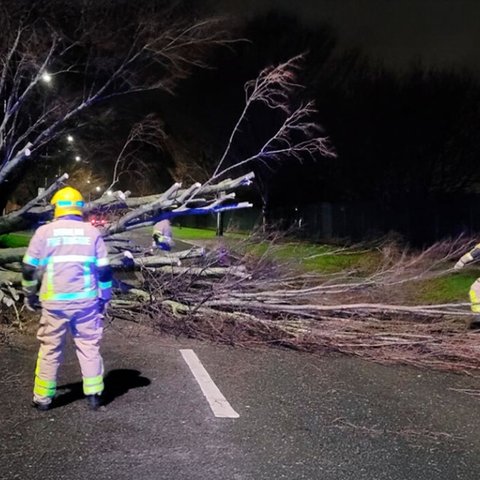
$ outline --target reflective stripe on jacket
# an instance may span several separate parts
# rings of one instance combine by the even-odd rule
[[[111,282],[100,283],[98,279],[98,268],[109,265],[105,244],[98,230],[89,223],[85,223],[80,219],[62,218],[40,227],[33,236],[23,260],[24,263],[40,269],[42,273],[41,278],[40,300],[44,303],[52,304],[60,302],[89,302],[96,301],[97,297],[110,298]]]

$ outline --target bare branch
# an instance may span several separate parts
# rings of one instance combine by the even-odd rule
[[[49,143],[55,140],[73,120],[95,105],[117,96],[159,89],[171,92],[177,80],[188,75],[192,67],[205,67],[204,56],[210,47],[229,43],[227,32],[219,27],[222,23],[218,18],[190,22],[176,20],[159,28],[154,18],[146,16],[147,6],[134,20],[144,22],[138,24],[132,42],[124,43],[106,63],[97,57],[109,45],[102,43],[103,33],[95,30],[95,26],[70,32],[72,38],[39,21],[15,28],[13,32],[4,32],[11,39],[4,52],[0,82],[5,108],[0,119],[0,184],[11,177],[12,173]],[[151,120],[149,124],[135,126],[116,160],[111,188],[115,185],[121,173],[121,165],[130,146],[137,141],[148,141],[147,137],[155,134],[157,145],[161,132]],[[49,87],[57,93],[62,80],[68,75],[82,76],[84,80],[83,92],[74,91],[54,97],[48,92]],[[87,23],[87,17],[93,13],[84,8],[78,21]],[[72,64],[70,53],[74,46],[80,54]],[[29,155],[25,155],[25,146],[30,143]],[[49,40],[44,40],[46,30],[51,34]],[[52,85],[40,85],[41,81],[48,81]],[[159,69],[158,64],[167,67]]]
[[[303,60],[303,55],[299,55],[276,67],[270,67],[263,70],[255,80],[250,81],[245,84],[245,106],[238,119],[231,133],[225,149],[211,177],[216,178],[221,169],[226,158],[230,151],[235,137],[240,130],[240,126],[244,121],[251,106],[255,102],[264,103],[268,108],[275,109],[280,109],[288,113],[289,112],[290,96],[295,89],[301,87],[296,82],[296,75],[299,68],[300,61]]]

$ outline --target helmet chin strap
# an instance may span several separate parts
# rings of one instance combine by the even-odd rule
[[[58,216],[54,219],[57,220],[70,220],[83,221],[83,216],[75,214],[65,214],[67,215]]]

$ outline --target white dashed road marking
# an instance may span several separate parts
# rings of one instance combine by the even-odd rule
[[[215,384],[193,350],[189,349],[179,350],[198,383],[212,410],[216,417],[227,418],[239,418],[239,414],[234,410]]]

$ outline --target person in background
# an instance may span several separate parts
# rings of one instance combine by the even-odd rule
[[[33,406],[41,411],[50,409],[56,392],[57,371],[61,363],[67,331],[72,335],[83,378],[83,391],[91,409],[96,410],[101,404],[101,395],[104,389],[103,377],[104,371],[100,348],[103,330],[103,313],[111,296],[112,278],[105,244],[99,231],[89,223],[83,222],[82,213],[84,201],[80,192],[71,187],[66,187],[56,192],[51,201],[54,206],[54,221],[39,227],[34,234],[23,259],[22,278],[25,307],[33,312],[41,308],[40,326],[37,335],[40,345],[35,372],[33,395]]]
[[[475,329],[480,329],[480,277],[470,286],[469,294],[471,305],[471,311],[476,314],[474,320],[470,324],[470,328]],[[477,244],[471,251],[463,255],[454,266],[454,270],[459,271],[466,265],[480,258],[480,244]]]
[[[153,228],[153,232],[152,236],[153,240],[152,245],[152,250],[156,248],[166,251],[170,251],[174,244],[172,234],[172,230],[171,223],[169,219],[163,219],[155,224]]]

